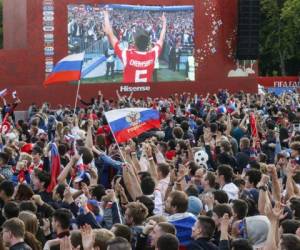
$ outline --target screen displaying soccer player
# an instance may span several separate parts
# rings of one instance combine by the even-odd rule
[[[128,84],[158,82],[191,81],[195,81],[194,48],[194,7],[189,5],[181,6],[145,6],[116,4],[106,5],[76,5],[68,5],[68,41],[69,55],[85,51],[85,60],[82,73],[83,83],[113,83],[115,82]]]

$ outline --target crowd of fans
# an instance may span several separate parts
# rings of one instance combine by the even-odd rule
[[[16,99],[10,106],[5,98],[1,117],[13,125],[0,138],[0,214],[1,234],[0,249],[59,249],[66,250],[73,249],[130,250],[149,249],[166,250],[189,249],[224,249],[245,250],[256,249],[271,250],[300,249],[300,134],[298,123],[300,116],[299,95],[295,93],[285,94],[279,97],[269,94],[264,95],[240,93],[231,94],[221,89],[217,94],[193,95],[189,93],[175,94],[167,98],[156,98],[138,99],[133,96],[122,96],[118,93],[117,101],[105,98],[100,91],[97,97],[87,102],[78,96],[81,106],[74,110],[69,106],[53,109],[46,103],[41,106],[32,103],[28,110],[28,119],[17,121],[14,116],[14,110],[20,101]],[[105,117],[105,111],[126,107],[145,107],[157,109],[160,113],[161,129],[151,130],[117,147]],[[57,178],[53,179],[55,154],[59,159],[60,164]]]
[[[102,18],[100,8],[87,5],[80,7],[74,5],[69,7],[69,20],[68,27],[69,43],[73,45],[79,44],[82,50],[86,49],[91,42],[101,40],[105,37],[102,27]],[[121,10],[115,9],[111,11],[111,16],[113,27],[118,35],[120,42],[126,42],[129,46],[133,44],[134,38],[134,34],[137,29],[142,28],[149,32],[151,38],[151,42],[154,43],[159,39],[161,28],[158,21],[162,14],[161,12],[157,11],[131,10]],[[176,11],[172,12],[167,12],[166,15],[168,22],[166,41],[170,46],[181,45],[179,46],[188,45],[193,47],[194,39],[193,11]]]

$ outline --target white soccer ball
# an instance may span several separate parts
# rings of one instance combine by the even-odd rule
[[[200,165],[207,167],[208,155],[205,150],[199,150],[201,151],[197,151],[194,155],[194,160],[197,166],[202,166]]]

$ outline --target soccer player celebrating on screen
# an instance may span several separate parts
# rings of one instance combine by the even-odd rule
[[[165,15],[163,14],[161,18],[162,22],[162,28],[159,39],[156,43],[154,47],[149,49],[150,41],[150,37],[149,33],[141,28],[137,29],[134,36],[134,41],[135,49],[121,49],[119,42],[116,36],[114,35],[112,27],[110,23],[108,11],[103,11],[104,16],[104,20],[103,29],[115,51],[116,55],[120,58],[124,65],[124,69],[123,80],[124,83],[134,83],[151,82],[153,73],[155,62],[158,58],[161,52],[166,32],[167,24]]]

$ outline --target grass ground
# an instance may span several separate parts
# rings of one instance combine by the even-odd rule
[[[161,82],[180,81],[186,81],[185,74],[185,72],[183,71],[177,71],[175,72],[171,70],[167,69],[160,69],[158,72],[158,81],[156,82]],[[92,78],[82,80],[81,84],[88,84],[107,83],[121,83],[123,79],[123,72],[121,73],[115,73],[114,82],[109,76],[107,80],[105,76],[102,77]]]

